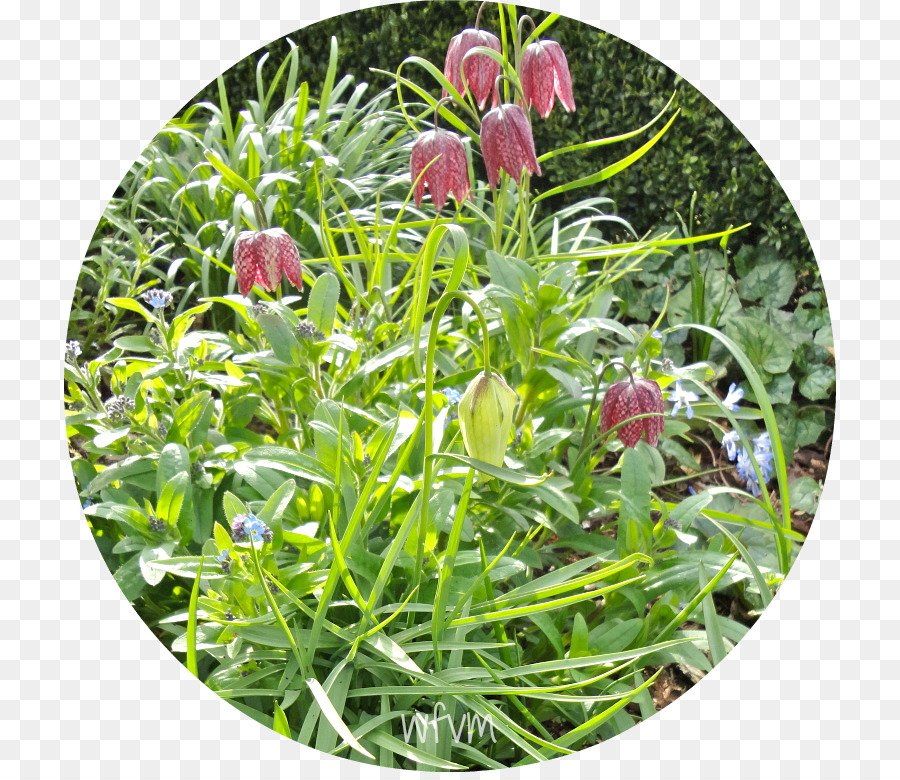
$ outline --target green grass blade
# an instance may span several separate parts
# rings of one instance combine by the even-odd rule
[[[315,678],[311,678],[306,681],[312,694],[322,713],[336,733],[355,750],[367,758],[375,760],[373,755],[361,745],[341,718],[322,686]]]
[[[192,587],[189,604],[187,630],[187,657],[186,664],[188,669],[195,677],[199,677],[198,672],[196,643],[197,619],[197,607],[204,557],[205,556],[201,556],[196,576]]]
[[[714,600],[711,591],[703,598],[702,605],[705,625],[712,662],[714,666],[719,664],[724,658],[726,654],[724,640],[719,623]],[[699,568],[699,585],[702,590],[708,583],[705,567],[701,561]]]

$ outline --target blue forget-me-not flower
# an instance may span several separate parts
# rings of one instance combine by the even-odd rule
[[[440,391],[445,397],[450,405],[456,405],[462,400],[462,393],[458,390],[454,388],[445,388]]]
[[[230,550],[223,550],[217,557],[217,561],[220,565],[224,574],[229,574],[231,562],[230,557]]]
[[[173,300],[173,296],[170,292],[157,288],[153,288],[144,292],[141,297],[147,303],[154,309],[159,309],[164,308],[171,304]]]
[[[252,542],[271,542],[273,538],[273,532],[266,524],[251,513],[237,515],[232,523],[232,530],[233,538],[237,541],[243,541],[248,539]]]

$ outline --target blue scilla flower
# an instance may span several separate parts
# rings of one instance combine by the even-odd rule
[[[769,433],[766,431],[761,434],[753,440],[755,452],[767,452],[771,453],[772,449]]]
[[[771,442],[768,432],[764,432],[752,440],[754,446],[753,455],[759,467],[759,471],[765,484],[772,478],[774,470],[774,455],[771,450]],[[756,497],[760,496],[761,492],[760,485],[747,448],[741,448],[737,461],[737,471],[739,478],[746,482],[748,491]]]
[[[728,460],[734,462],[737,457],[737,446],[740,440],[739,434],[735,429],[723,435],[722,445],[725,449]]]
[[[744,390],[735,383],[731,383],[727,394],[722,404],[731,411],[737,411],[739,407],[738,402],[744,397]]]
[[[748,452],[746,448],[742,448],[737,459],[737,472],[740,479],[746,483],[747,490],[755,497],[759,497],[761,493],[757,476]]]
[[[147,303],[154,309],[160,309],[168,306],[173,302],[173,297],[171,293],[165,290],[158,288],[154,288],[144,292],[141,297]]]
[[[692,419],[694,413],[690,404],[699,400],[699,396],[693,392],[683,390],[681,381],[679,378],[676,382],[676,389],[667,395],[667,400],[673,401],[674,405],[671,416],[675,417],[682,406],[684,406],[687,419]]]

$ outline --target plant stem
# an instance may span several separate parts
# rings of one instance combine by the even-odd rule
[[[432,397],[434,389],[434,361],[438,331],[441,318],[452,300],[459,299],[469,304],[478,316],[483,336],[483,348],[484,372],[487,377],[491,376],[488,329],[486,320],[478,304],[467,294],[458,290],[446,291],[437,302],[433,315],[427,349],[425,369],[424,430],[425,443],[423,461],[422,499],[416,545],[415,587],[420,584],[423,570],[425,537],[428,527],[429,504],[433,475],[433,461],[430,457],[433,449],[433,432],[434,414]]]

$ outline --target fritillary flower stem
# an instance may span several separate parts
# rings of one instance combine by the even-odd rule
[[[505,199],[508,177],[505,171],[501,171],[501,178],[498,186],[493,190],[494,212],[495,229],[494,232],[494,250],[500,254],[502,251],[502,243],[503,226],[505,210]]]
[[[268,222],[265,213],[264,207],[261,200],[258,199],[253,201],[253,207],[258,226],[258,230],[262,231],[268,229]]]
[[[509,75],[501,74],[497,76],[495,83],[495,89],[499,94],[499,82],[503,80],[507,81],[513,88],[515,92],[517,92],[524,105],[525,101],[525,97],[522,89],[517,79],[512,78]],[[529,117],[529,123],[530,121],[530,115]]]
[[[519,258],[524,260],[527,252],[529,229],[530,174],[526,172],[522,176],[519,187],[519,207],[521,214],[521,222],[519,246]]]
[[[424,563],[424,549],[428,523],[430,493],[432,485],[434,462],[430,456],[433,450],[433,436],[434,414],[432,397],[434,390],[435,361],[436,344],[440,321],[449,304],[455,299],[460,300],[470,305],[478,318],[482,330],[484,374],[491,378],[489,339],[487,322],[478,304],[467,294],[458,290],[452,290],[444,293],[438,301],[433,313],[427,349],[425,373],[424,426],[425,442],[423,460],[423,474],[422,495],[416,549],[415,586],[419,586]]]
[[[474,28],[476,31],[479,30],[480,25],[480,21],[482,13],[485,7],[488,3],[487,0],[484,0],[479,7],[476,17]]]
[[[452,102],[452,98],[448,96],[440,99],[436,102],[434,110],[433,126],[435,130],[438,128],[439,112],[441,106],[446,103]]]
[[[519,18],[517,28],[517,34],[515,42],[516,66],[518,66],[521,61],[521,54],[523,35],[523,28],[526,21],[531,23],[531,28],[533,33],[536,28],[536,24],[530,15],[524,14]]]

